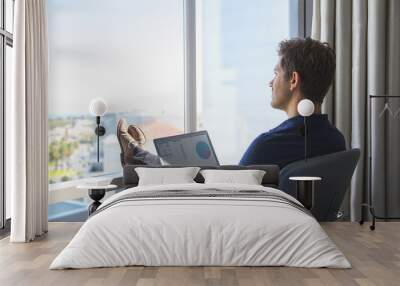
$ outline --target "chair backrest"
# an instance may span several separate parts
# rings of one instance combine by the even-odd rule
[[[298,161],[291,163],[283,168],[280,172],[279,179],[279,189],[293,196],[296,194],[296,182],[288,180],[292,176],[317,176],[323,179],[316,182],[314,197],[314,205],[312,212],[318,221],[333,221],[337,219],[337,214],[343,201],[346,191],[350,185],[351,179],[360,155],[360,149],[349,150],[312,158],[305,161]]]

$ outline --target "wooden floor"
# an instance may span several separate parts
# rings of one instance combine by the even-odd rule
[[[169,286],[188,285],[292,285],[382,285],[386,286],[395,285],[400,285],[400,222],[381,222],[377,224],[377,229],[373,232],[369,230],[368,224],[361,226],[356,223],[338,222],[323,224],[323,227],[350,261],[354,268],[348,270],[332,269],[312,269],[281,267],[132,267],[79,270],[48,270],[49,264],[79,229],[82,223],[50,223],[50,229],[48,234],[37,241],[27,244],[10,244],[7,237],[0,241],[0,286],[35,285],[69,286],[82,285],[165,285]]]

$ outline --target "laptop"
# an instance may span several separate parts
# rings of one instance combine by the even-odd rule
[[[154,144],[158,155],[169,165],[194,166],[219,166],[219,162],[216,155],[207,131],[200,131],[196,132],[154,139]]]

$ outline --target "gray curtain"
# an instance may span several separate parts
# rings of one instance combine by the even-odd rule
[[[346,214],[353,220],[359,220],[361,216],[361,201],[368,201],[368,122],[367,118],[371,115],[371,130],[372,142],[371,146],[372,162],[372,197],[377,214],[383,216],[400,216],[400,177],[398,173],[400,166],[400,113],[395,117],[386,112],[383,116],[379,116],[385,105],[385,98],[372,99],[371,114],[368,113],[368,95],[400,95],[400,0],[314,0],[313,12],[312,37],[321,41],[327,42],[335,49],[337,66],[335,80],[333,85],[328,94],[323,106],[323,112],[328,114],[331,121],[344,135],[349,148],[360,148],[362,152],[360,160],[352,180],[351,189],[344,201],[343,208]],[[388,102],[394,114],[400,107],[400,99],[389,99]]]

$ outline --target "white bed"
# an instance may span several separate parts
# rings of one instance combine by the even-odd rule
[[[313,217],[297,206],[298,202],[290,196],[276,189],[260,186],[232,184],[201,184],[193,183],[135,187],[119,193],[109,198],[99,207],[98,212],[87,221],[68,245],[51,264],[49,269],[105,267],[136,265],[157,266],[278,266],[348,268],[352,266]],[[121,199],[146,192],[163,192],[176,190],[205,193],[214,189],[218,191],[234,192],[245,191],[262,191],[268,193],[271,199],[267,199],[249,196],[206,197],[176,196],[172,197]]]

